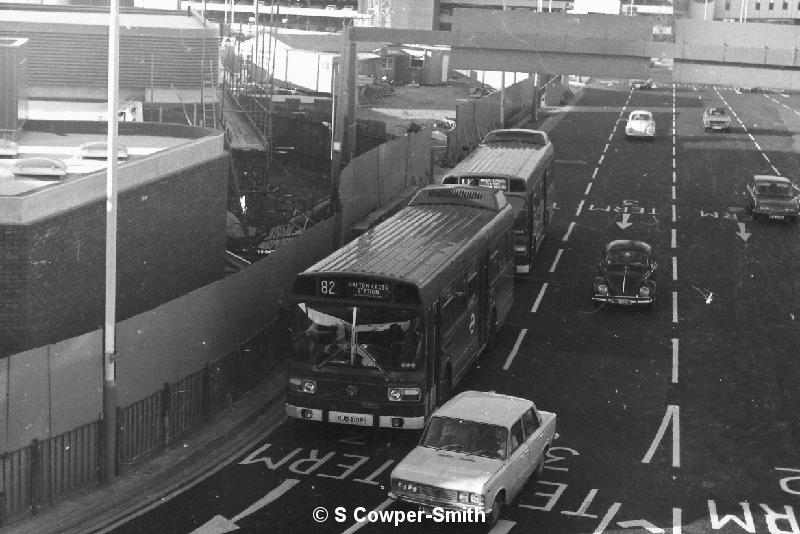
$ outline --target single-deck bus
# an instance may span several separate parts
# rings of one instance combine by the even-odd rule
[[[548,193],[552,180],[551,176],[554,151],[552,144],[546,132],[527,129],[503,129],[490,131],[475,149],[443,177],[443,183],[479,186],[503,191],[511,204],[516,218],[514,233],[514,248],[516,271],[520,273],[529,273],[534,258],[544,238],[549,220]]]
[[[484,348],[491,345],[498,330],[505,322],[513,300],[513,212],[501,191],[475,187],[434,185],[421,189],[405,208],[298,275],[293,284],[291,304],[295,319],[293,330],[293,355],[288,366],[289,388],[286,399],[287,416],[306,420],[375,427],[422,429],[429,413],[444,401]]]

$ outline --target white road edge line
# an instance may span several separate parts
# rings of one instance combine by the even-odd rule
[[[592,185],[591,181],[589,184],[588,182],[586,189],[584,193],[584,196],[586,196],[588,195],[590,190],[591,190]]]
[[[565,242],[568,241],[570,235],[575,225],[575,222],[571,222],[566,233],[565,234],[562,238],[562,242],[563,240]]]
[[[672,259],[672,275],[673,281],[677,281],[677,257],[673,256]]]
[[[565,249],[559,249],[557,252],[556,256],[549,270],[550,273],[554,273],[556,269],[556,267],[559,261],[564,250]]]
[[[671,232],[671,248],[673,249],[677,248],[677,244],[676,242],[677,238],[676,233],[676,229],[672,229]]]
[[[542,300],[547,287],[548,287],[549,283],[545,282],[541,288],[539,293],[531,309],[531,313],[535,313],[537,312]]]
[[[527,329],[522,329],[516,341],[503,366],[503,370],[506,371],[509,369],[512,362],[516,355],[527,332]]]

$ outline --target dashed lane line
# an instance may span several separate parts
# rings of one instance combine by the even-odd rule
[[[523,328],[520,332],[514,345],[505,362],[503,366],[503,370],[506,371],[510,368],[511,364],[516,356],[518,352],[522,342],[528,330]]]

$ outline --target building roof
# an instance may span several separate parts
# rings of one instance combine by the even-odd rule
[[[38,26],[47,25],[60,28],[71,26],[86,26],[109,27],[109,16],[107,11],[75,8],[65,9],[60,6],[33,6],[24,9],[20,4],[13,9],[0,5],[1,20],[12,25],[30,23]],[[189,30],[207,30],[218,31],[214,24],[205,22],[198,16],[193,16],[187,12],[157,10],[132,13],[119,12],[119,24],[121,29],[140,28],[166,28],[174,31]]]

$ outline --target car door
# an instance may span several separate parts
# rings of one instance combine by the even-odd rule
[[[522,419],[520,418],[511,426],[509,438],[509,463],[510,478],[512,481],[512,486],[509,490],[509,494],[508,503],[514,498],[523,486],[529,477],[531,460],[531,451],[524,438],[524,433],[522,425]]]
[[[541,418],[535,407],[531,406],[522,416],[523,430],[525,437],[525,445],[530,449],[530,461],[529,470],[527,476],[530,477],[541,460],[544,453],[545,441],[545,437],[541,427],[542,423]]]

